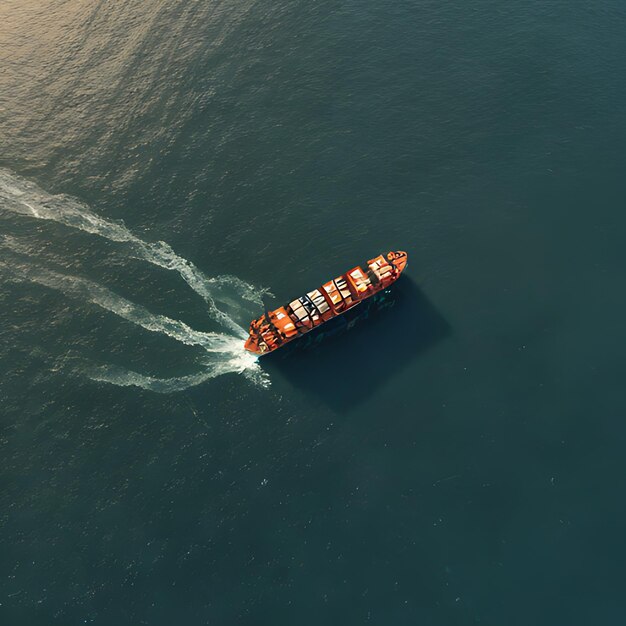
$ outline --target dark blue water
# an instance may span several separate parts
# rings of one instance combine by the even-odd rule
[[[623,564],[626,557],[624,388],[626,95],[626,4],[614,0],[452,1],[193,2],[189,1],[5,0],[0,5],[0,615],[6,625],[93,624],[318,626],[322,624],[433,625],[621,624],[626,620]],[[241,351],[242,328],[269,303],[278,304],[389,248],[408,250],[410,263],[392,308],[312,352],[258,363]]]

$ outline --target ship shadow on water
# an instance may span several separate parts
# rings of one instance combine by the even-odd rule
[[[337,410],[343,410],[357,406],[372,396],[380,386],[400,371],[414,359],[450,334],[451,327],[412,280],[404,275],[389,291],[382,302],[360,316],[349,329],[345,328],[337,335],[316,337],[314,341],[307,336],[288,346],[262,358],[260,363],[272,378],[281,377],[291,385],[301,389],[308,395],[313,395]]]

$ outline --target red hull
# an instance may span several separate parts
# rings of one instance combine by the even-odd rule
[[[398,251],[379,256],[368,261],[366,269],[358,266],[282,307],[266,313],[251,322],[249,336],[245,344],[246,350],[262,355],[273,351],[335,317],[344,313],[364,300],[385,289],[398,279],[407,264],[407,256],[405,252]]]

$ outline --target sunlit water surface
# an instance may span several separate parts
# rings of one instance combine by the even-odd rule
[[[626,4],[612,0],[591,3],[559,1],[347,2],[4,0],[0,4],[0,405],[2,456],[0,503],[0,616],[2,624],[306,625],[578,625],[623,623],[624,483],[624,226]],[[250,318],[389,248],[408,250],[411,261],[393,308],[311,353],[263,362],[242,350]]]

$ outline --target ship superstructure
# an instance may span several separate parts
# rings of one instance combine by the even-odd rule
[[[375,294],[385,289],[395,282],[407,265],[407,253],[400,251],[391,251],[368,261],[366,265],[356,267],[281,307],[265,313],[250,323],[249,336],[245,344],[246,349],[257,354],[262,355],[273,351],[318,327],[327,321],[346,312]]]

